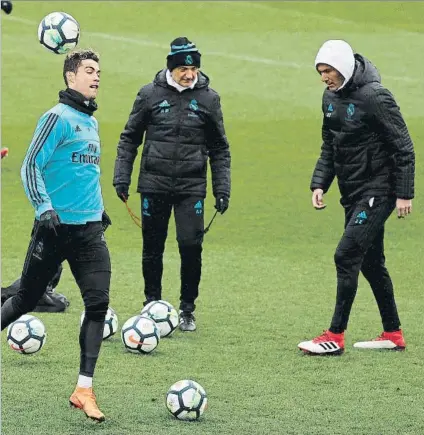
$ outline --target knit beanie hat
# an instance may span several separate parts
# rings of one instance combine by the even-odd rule
[[[171,71],[175,68],[179,66],[194,66],[200,68],[200,62],[201,54],[198,50],[194,42],[189,41],[187,37],[179,37],[174,40],[170,43],[171,50],[167,57],[167,68]]]
[[[328,40],[322,45],[317,54],[315,61],[315,68],[320,64],[326,64],[337,70],[345,79],[340,89],[348,82],[354,73],[355,63],[354,53],[350,45],[346,41],[340,40]]]

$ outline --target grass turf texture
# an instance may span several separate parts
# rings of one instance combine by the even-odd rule
[[[107,233],[113,266],[111,304],[119,316],[120,325],[141,308],[141,236],[111,186],[116,145],[139,87],[150,81],[164,65],[171,39],[184,34],[196,42],[202,53],[202,66],[221,95],[227,133],[231,144],[233,189],[229,212],[217,218],[204,243],[204,266],[198,310],[198,331],[193,334],[176,333],[172,338],[163,340],[154,354],[140,357],[125,352],[118,335],[104,343],[96,372],[95,391],[107,421],[101,425],[92,424],[79,412],[68,409],[67,401],[76,380],[78,368],[78,332],[82,301],[67,264],[59,288],[72,301],[68,314],[39,314],[47,329],[48,341],[40,353],[29,358],[9,351],[2,333],[2,434],[117,434],[152,433],[157,435],[214,434],[423,434],[422,403],[424,352],[422,345],[423,281],[421,229],[424,223],[420,200],[414,202],[414,215],[402,222],[392,216],[387,225],[386,252],[408,345],[406,353],[361,352],[350,347],[354,341],[373,337],[382,330],[377,308],[368,285],[362,277],[346,339],[347,353],[341,358],[310,358],[299,355],[296,344],[319,333],[330,324],[335,294],[335,270],[331,259],[342,230],[343,215],[335,184],[326,198],[327,210],[317,213],[310,205],[309,179],[320,149],[321,103],[322,87],[313,66],[314,57],[323,40],[343,37],[378,66],[385,84],[393,91],[405,117],[417,150],[416,190],[419,197],[423,186],[421,143],[424,139],[422,89],[423,3],[371,2],[268,3],[220,2],[213,3],[81,2],[16,2],[12,16],[2,16],[2,143],[10,148],[10,157],[2,162],[2,283],[7,285],[20,274],[34,215],[21,187],[19,169],[38,117],[57,101],[57,92],[62,86],[63,57],[53,55],[37,44],[37,23],[49,12],[63,9],[78,20],[82,29],[80,47],[93,47],[101,53],[102,75],[98,113],[102,143],[103,190],[106,208],[114,223]],[[193,424],[175,421],[164,406],[166,390],[176,381],[187,377],[198,381],[208,392],[209,407],[201,421]],[[177,306],[179,294],[179,261],[173,223],[166,249],[163,298]],[[129,205],[138,212],[140,203],[135,191],[138,165],[136,161]],[[206,201],[206,222],[212,216],[214,200],[210,194]]]

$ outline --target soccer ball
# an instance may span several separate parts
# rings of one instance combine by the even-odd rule
[[[12,349],[22,354],[32,354],[37,352],[42,348],[46,341],[46,334],[45,327],[41,320],[34,316],[30,315],[23,315],[17,320],[9,325],[7,332],[7,342]]]
[[[153,301],[149,303],[142,309],[141,314],[147,316],[151,318],[155,321],[160,331],[161,338],[169,336],[174,332],[178,325],[179,321],[179,317],[177,312],[173,306],[169,303],[163,300],[159,300],[157,301]]]
[[[198,419],[203,413],[207,407],[208,402],[206,393],[202,386],[193,380],[181,380],[172,385],[168,391],[166,397],[166,404],[167,408],[177,419],[184,420],[188,420],[192,421]]]
[[[80,34],[80,30],[78,22],[69,14],[62,12],[52,12],[41,20],[38,29],[38,37],[41,44],[46,48],[56,54],[66,54],[78,45]]]
[[[157,346],[160,340],[160,332],[158,327],[152,319],[143,315],[136,315],[127,320],[123,326],[121,332],[121,338],[127,350],[134,353],[140,353],[147,354],[152,352]]]
[[[107,311],[104,323],[103,337],[103,341],[104,340],[112,336],[117,332],[118,328],[118,318],[116,313],[110,306]],[[81,315],[80,322],[81,326],[82,325],[85,315],[85,311],[83,311]]]

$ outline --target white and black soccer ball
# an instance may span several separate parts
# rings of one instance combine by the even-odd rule
[[[7,342],[12,349],[22,354],[32,354],[38,352],[44,345],[46,341],[46,331],[43,322],[37,317],[30,315],[23,315],[17,320],[9,325],[7,331]]]
[[[52,12],[42,19],[38,28],[38,38],[40,43],[47,49],[56,54],[65,54],[74,49],[78,44],[80,36],[80,28],[78,22],[69,14],[62,12]]]
[[[154,301],[147,304],[141,311],[141,315],[146,315],[154,320],[159,328],[160,332],[161,338],[169,336],[174,332],[177,327],[179,323],[179,318],[178,313],[172,305],[166,301],[162,300]]]
[[[166,397],[166,404],[167,408],[177,419],[190,421],[197,420],[204,412],[207,407],[208,401],[206,393],[202,386],[198,383],[192,380],[181,380],[172,385],[168,391]]]
[[[142,315],[136,315],[127,320],[124,324],[121,331],[121,337],[124,345],[127,350],[134,353],[138,353],[147,354],[152,352],[157,346],[160,340],[160,332],[158,327],[154,321],[149,317]]]
[[[118,328],[118,317],[114,309],[110,307],[108,307],[104,323],[103,338],[103,340],[107,339],[112,336],[117,332]],[[80,322],[81,326],[82,325],[85,315],[85,311],[83,311],[81,315]]]

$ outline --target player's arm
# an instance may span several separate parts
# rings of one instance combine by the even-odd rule
[[[48,112],[42,116],[38,122],[33,138],[27,152],[21,168],[21,177],[25,192],[32,205],[36,211],[36,216],[38,217],[45,212],[53,209],[50,197],[47,193],[43,177],[43,170],[50,160],[56,148],[63,140],[64,129],[63,122],[57,114]]]
[[[230,173],[231,163],[231,157],[229,147],[229,143],[227,139],[224,126],[223,117],[220,101],[220,97],[217,93],[211,110],[211,115],[208,119],[207,132],[207,145],[210,165],[211,169],[212,187],[215,198],[224,196],[228,199],[230,197],[231,183],[231,177]]]
[[[322,189],[325,194],[330,187],[335,176],[334,161],[334,154],[332,142],[333,137],[324,119],[322,127],[322,141],[321,152],[313,173],[311,181],[310,188],[313,192],[316,189]]]
[[[131,177],[133,166],[139,147],[143,141],[143,137],[147,127],[149,115],[147,94],[145,88],[142,88],[137,95],[131,113],[123,131],[120,136],[120,140],[117,147],[117,156],[115,162],[114,176],[113,183],[114,186],[123,185],[129,186],[131,181]]]
[[[399,108],[392,94],[386,89],[381,87],[372,94],[370,99],[372,112],[377,132],[390,147],[393,153],[395,160],[396,185],[395,190],[397,198],[402,199],[411,200],[414,196],[415,158],[413,143],[411,139],[406,125]]]

